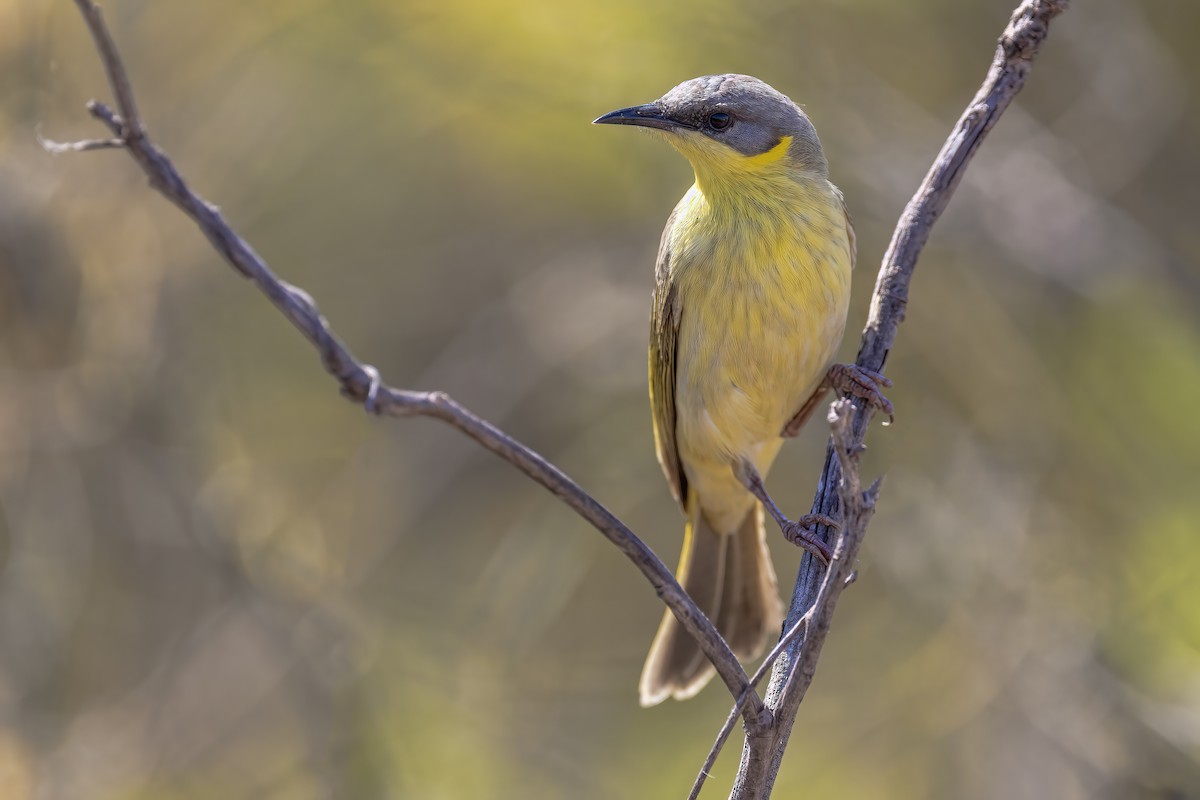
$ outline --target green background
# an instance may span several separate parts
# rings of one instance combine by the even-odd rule
[[[652,798],[684,796],[730,704],[716,685],[691,702],[638,709],[635,681],[662,608],[642,577],[596,532],[505,464],[432,420],[373,420],[340,397],[307,344],[116,151],[49,156],[35,140],[104,136],[82,105],[109,92],[81,18],[67,0],[0,0],[0,793],[6,798]],[[1199,4],[1082,0],[1055,24],[1027,88],[983,147],[924,254],[889,368],[898,422],[870,431],[866,474],[888,474],[878,513],[794,733],[776,796],[875,798],[1180,798],[1200,795],[1200,209]],[[652,137],[587,124],[603,111],[653,99],[686,77],[730,70],[758,75],[803,104],[815,123],[859,227],[859,265],[844,358],[852,360],[877,266],[895,220],[983,75],[1011,8],[1008,0],[733,0],[486,3],[479,0],[109,1],[106,8],[150,132],[192,182],[285,278],[306,288],[351,349],[399,387],[444,390],[560,464],[673,564],[683,526],[653,459],[644,360],[652,265],[661,224],[691,179],[685,162]],[[809,509],[826,437],[818,423],[786,447],[769,486],[792,515]],[[718,764],[708,797],[727,793],[739,748],[736,738]],[[774,540],[777,570],[790,587],[799,553]]]

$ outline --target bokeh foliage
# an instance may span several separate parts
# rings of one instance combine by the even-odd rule
[[[641,577],[580,521],[503,464],[430,421],[373,421],[341,399],[302,339],[228,268],[119,152],[50,157],[35,139],[98,136],[81,103],[108,90],[82,23],[67,0],[0,1],[0,703],[0,794],[7,798],[680,797],[729,707],[719,687],[688,703],[638,710],[633,687],[661,608]],[[777,795],[857,798],[1182,797],[1200,794],[1200,290],[1197,4],[1091,0],[1060,18],[1027,89],[982,150],[924,256],[891,364],[898,424],[871,432],[867,470],[890,475],[864,554],[795,732]],[[685,77],[728,70],[756,74],[805,103],[859,224],[860,265],[845,358],[852,358],[875,269],[897,215],[981,77],[1010,8],[1008,0],[743,0],[556,2],[254,0],[197,3],[109,0],[107,10],[152,133],[190,179],[286,278],[306,287],[350,346],[398,385],[444,389],[557,461],[671,561],[682,529],[652,455],[643,351],[653,256],[662,222],[690,178],[684,162],[651,138],[586,124],[605,110],[651,99]],[[785,452],[770,484],[793,513],[808,508],[825,438],[817,424]],[[777,571],[790,584],[799,556],[777,541]],[[736,745],[718,763],[715,797],[733,774]]]

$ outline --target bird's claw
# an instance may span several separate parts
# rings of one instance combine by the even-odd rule
[[[825,514],[818,513],[814,514],[807,514],[801,517],[797,522],[804,527],[811,529],[818,525],[826,526],[834,530],[841,530],[841,525],[839,521],[832,517]]]
[[[884,375],[864,368],[856,364],[835,364],[829,368],[827,382],[837,391],[864,399],[872,406],[888,416],[888,424],[894,422],[894,407],[881,390],[892,386],[893,382]]]
[[[815,530],[816,524],[823,524],[835,528],[840,528],[839,524],[828,516],[821,514],[809,514],[795,521],[791,521],[782,526],[785,539],[791,544],[799,546],[811,553],[828,566],[833,556],[829,547],[817,537]]]

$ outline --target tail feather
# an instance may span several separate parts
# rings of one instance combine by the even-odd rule
[[[767,639],[772,635],[778,636],[784,610],[779,596],[777,579],[766,542],[762,508],[756,502],[736,535],[728,538],[729,553],[727,571],[740,576],[735,585],[727,580],[718,627],[734,654],[743,661],[753,659],[760,654]]]
[[[776,580],[766,545],[760,508],[756,503],[735,532],[724,534],[713,529],[701,511],[693,490],[688,496],[688,519],[678,571],[679,582],[712,621],[740,659],[752,659],[760,653],[767,635],[778,626],[782,615]],[[664,615],[644,666],[639,687],[640,703],[645,706],[654,705],[670,697],[682,700],[695,695],[708,683],[715,671],[694,640],[668,610]]]

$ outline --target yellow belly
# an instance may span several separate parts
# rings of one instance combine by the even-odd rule
[[[690,485],[698,489],[701,505],[712,524],[719,530],[734,530],[754,501],[732,474],[732,461],[748,458],[765,476],[781,445],[780,431],[820,383],[842,337],[849,300],[851,259],[843,209],[833,187],[823,181],[773,207],[714,209],[695,187],[683,201],[692,205],[672,232],[672,280],[677,282],[682,312],[676,350],[676,432],[678,453]]]

